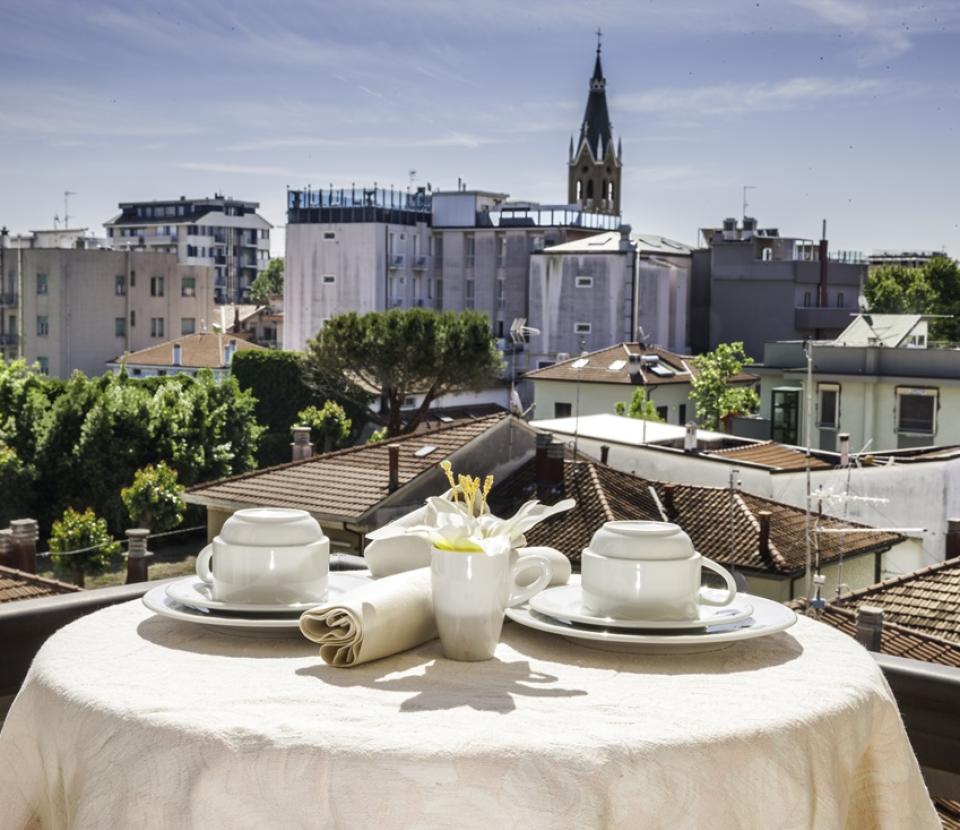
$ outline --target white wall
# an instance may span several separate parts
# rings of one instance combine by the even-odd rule
[[[569,381],[539,379],[533,380],[535,408],[533,413],[536,420],[555,418],[555,403],[571,403],[571,415],[614,414],[617,402],[629,403],[635,390],[642,387],[625,384],[608,384],[592,382],[580,384],[579,407],[577,401],[577,383]],[[680,418],[680,405],[686,405],[685,417],[687,421],[693,417],[694,409],[689,397],[690,385],[686,383],[671,383],[645,387],[649,397],[657,407],[666,406],[668,410],[667,423],[682,424],[686,421]]]

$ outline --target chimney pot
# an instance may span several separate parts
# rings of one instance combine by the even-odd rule
[[[33,519],[17,519],[10,522],[10,528],[15,548],[16,568],[29,573],[36,573],[36,548],[39,535],[38,522]]]
[[[843,433],[839,433],[838,437],[840,449],[840,466],[845,469],[849,464],[849,448],[850,434],[845,432]]]
[[[684,452],[695,452],[698,450],[697,435],[697,425],[692,421],[686,423],[685,427],[684,444]]]
[[[16,549],[11,530],[9,528],[0,530],[0,565],[13,568],[16,567]]]
[[[769,561],[771,557],[770,550],[770,526],[772,513],[769,511],[761,510],[756,514],[760,525],[758,549],[761,559],[765,561]]]
[[[399,488],[399,464],[400,448],[397,444],[388,446],[389,464],[389,472],[388,491],[393,492]]]
[[[600,459],[602,464],[608,464],[609,455],[610,449],[609,445],[601,445],[600,450]]]
[[[876,652],[881,651],[882,636],[884,621],[884,611],[880,606],[862,605],[857,609],[856,622],[856,640],[868,650]]]
[[[143,528],[127,529],[125,533],[128,539],[127,566],[126,584],[148,581],[148,558],[154,555],[147,550],[147,540],[150,534],[149,529]]]
[[[292,428],[293,440],[291,445],[292,455],[292,461],[298,461],[307,459],[313,456],[314,445],[310,441],[310,427],[297,425]]]

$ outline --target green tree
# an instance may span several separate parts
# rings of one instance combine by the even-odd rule
[[[718,430],[723,419],[732,414],[750,414],[759,408],[759,397],[753,387],[741,384],[733,386],[733,379],[748,365],[754,361],[745,354],[742,341],[731,343],[720,343],[714,351],[692,359],[696,371],[691,381],[690,399],[694,402],[699,425],[705,429]]]
[[[351,397],[370,389],[379,391],[385,402],[385,413],[382,418],[389,437],[414,431],[434,401],[440,396],[460,391],[481,389],[497,380],[504,368],[486,315],[472,311],[457,313],[414,308],[406,310],[394,309],[360,315],[352,311],[329,319],[316,338],[308,343],[304,363],[307,379],[321,395],[328,384],[347,380]],[[411,395],[423,395],[423,402],[404,425],[400,415],[404,400]]]
[[[284,284],[284,259],[279,257],[271,259],[265,267],[261,269],[251,286],[250,293],[250,299],[258,305],[270,305],[274,299],[282,296]]]
[[[6,527],[11,520],[26,517],[32,514],[31,496],[34,482],[35,472],[22,462],[14,449],[0,442],[0,492],[3,496],[0,500],[0,526]]]
[[[121,498],[134,527],[147,528],[155,533],[174,529],[182,523],[186,506],[182,499],[183,487],[179,483],[176,471],[169,467],[163,461],[155,465],[148,465],[135,473],[132,484],[121,491]]]
[[[83,588],[86,575],[95,575],[103,572],[109,564],[112,556],[120,550],[120,544],[111,537],[105,520],[97,517],[90,507],[81,512],[69,507],[60,519],[53,523],[49,541],[50,550],[55,553],[51,557],[55,569],[60,573],[70,575],[75,583]],[[70,551],[84,551],[79,553],[67,553]]]
[[[960,342],[960,269],[955,261],[945,256],[937,256],[925,263],[922,269],[923,275],[935,293],[936,299],[933,309],[935,313],[950,316],[932,321],[930,327],[930,339],[955,343]]]
[[[332,401],[326,401],[321,408],[312,405],[299,412],[297,418],[297,424],[310,427],[312,439],[322,452],[341,447],[349,437],[351,432],[352,422],[343,407]]]
[[[642,388],[634,390],[629,406],[626,402],[616,402],[615,407],[615,414],[622,416],[626,416],[637,419],[655,422],[664,422],[656,410],[654,402],[648,398],[646,390]]]
[[[875,313],[910,314],[929,313],[934,308],[937,302],[936,292],[922,269],[902,266],[882,266],[870,270],[864,289],[864,294],[869,310]]]

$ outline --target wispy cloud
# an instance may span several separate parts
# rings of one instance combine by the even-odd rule
[[[499,143],[503,140],[497,137],[449,130],[440,135],[404,138],[386,135],[364,135],[340,138],[329,138],[314,136],[278,136],[237,143],[223,147],[223,151],[240,152],[255,152],[276,149],[338,147],[350,147],[376,149],[389,148],[404,148],[459,147],[474,149],[485,145]]]
[[[831,98],[853,98],[877,92],[885,86],[880,80],[855,78],[837,79],[810,77],[799,77],[776,82],[765,82],[750,84],[731,83],[687,88],[664,88],[617,96],[613,103],[613,107],[631,112],[652,113],[669,113],[689,116],[737,114],[774,109],[788,109],[806,106]]]
[[[300,173],[283,167],[259,165],[227,164],[216,162],[175,162],[172,166],[187,170],[245,175],[268,176],[284,176],[293,177],[300,176]]]

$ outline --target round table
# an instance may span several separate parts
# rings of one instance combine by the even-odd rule
[[[43,645],[0,734],[0,826],[6,828],[458,828],[545,830],[605,828],[939,828],[890,691],[872,658],[849,637],[804,617],[787,632],[708,654],[628,655],[596,651],[507,622],[495,660],[463,664],[442,659],[437,641],[391,658],[350,669],[328,668],[307,640],[239,636],[154,616],[137,601],[94,613],[62,629]]]

